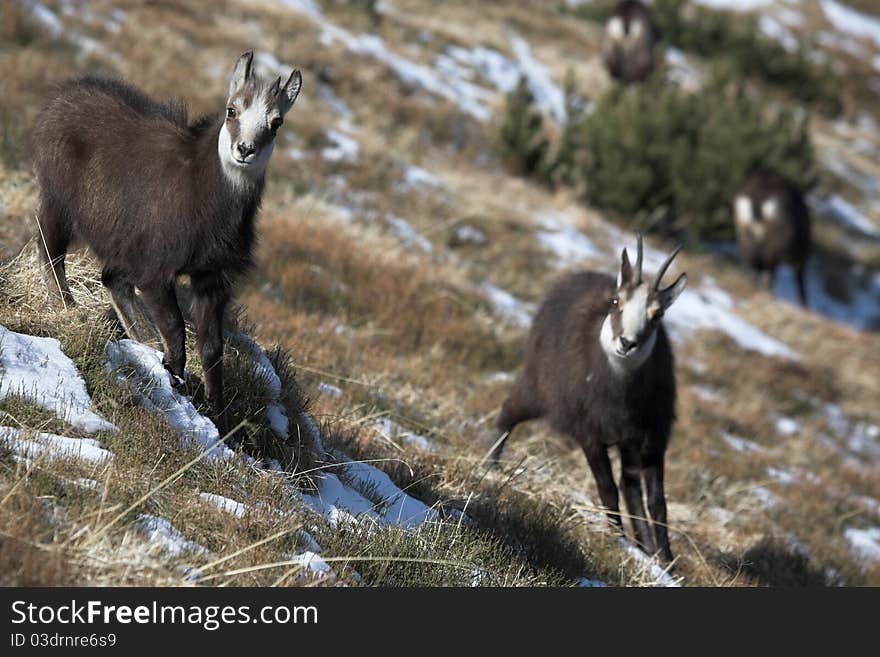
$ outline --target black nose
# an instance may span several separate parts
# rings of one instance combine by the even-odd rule
[[[242,159],[245,159],[256,152],[255,146],[251,144],[240,143],[237,145],[237,149]]]
[[[635,347],[636,343],[627,339],[623,335],[619,339],[622,347],[624,351],[628,351]]]

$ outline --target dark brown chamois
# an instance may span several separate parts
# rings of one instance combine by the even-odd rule
[[[634,0],[622,0],[615,7],[605,26],[602,40],[601,51],[602,60],[611,77],[626,84],[641,82],[651,75],[655,66],[655,58],[654,54],[658,39],[658,35],[650,9],[641,2]]]
[[[599,495],[611,521],[623,531],[617,492],[607,449],[616,445],[622,462],[621,486],[639,545],[651,555],[657,551],[665,562],[671,562],[664,488],[664,456],[675,417],[676,388],[673,351],[661,321],[664,313],[686,287],[687,277],[682,273],[670,287],[660,288],[661,278],[679,250],[673,251],[651,283],[642,278],[642,239],[638,237],[638,260],[633,268],[624,249],[617,281],[609,275],[590,271],[570,275],[555,286],[537,312],[527,344],[523,369],[502,407],[496,426],[503,434],[492,456],[497,459],[510,432],[521,422],[544,417],[556,432],[569,435],[582,447],[597,484]],[[642,496],[642,477],[646,483],[654,536],[649,531]]]
[[[277,131],[300,91],[302,77],[296,69],[283,85],[281,77],[267,84],[254,74],[252,52],[246,52],[236,61],[223,114],[188,122],[185,106],[181,102],[158,103],[122,81],[89,75],[62,83],[40,114],[34,129],[34,167],[39,187],[39,241],[50,288],[58,291],[66,306],[73,302],[65,274],[64,258],[73,240],[81,240],[94,252],[102,266],[101,280],[110,294],[118,318],[131,338],[147,335],[139,308],[145,307],[164,343],[164,364],[179,384],[185,375],[185,323],[176,297],[175,280],[188,275],[192,290],[192,316],[205,377],[205,392],[219,427],[225,429],[222,368],[223,347],[222,320],[235,283],[251,266],[255,232],[254,224],[264,186],[265,172]]]
[[[795,272],[801,305],[808,306],[805,279],[805,265],[811,249],[811,235],[809,211],[802,192],[793,184],[778,174],[771,172],[761,172],[751,176],[735,195],[733,203],[733,211],[737,243],[742,257],[767,289],[772,292],[776,267],[782,264],[790,264]]]

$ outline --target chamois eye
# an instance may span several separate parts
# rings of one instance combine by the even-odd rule
[[[610,299],[610,301],[611,305],[617,307],[619,304],[619,299],[616,295]]]
[[[227,108],[227,118],[235,118],[236,116],[236,109],[231,106]]]
[[[270,127],[273,133],[274,134],[283,123],[283,118],[277,117],[273,119],[270,124]]]

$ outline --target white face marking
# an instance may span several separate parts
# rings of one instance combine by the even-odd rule
[[[624,24],[623,20],[618,16],[614,16],[608,23],[607,28],[607,32],[613,39],[618,40],[623,38],[625,33]]]
[[[265,170],[274,149],[274,142],[267,143],[256,153],[242,160],[237,148],[239,143],[254,144],[260,131],[267,128],[269,119],[265,98],[255,98],[251,106],[239,113],[239,134],[237,143],[233,143],[225,122],[221,129],[218,140],[218,151],[224,171],[231,182],[235,185],[250,183],[264,175]]]
[[[600,333],[600,342],[610,365],[615,372],[623,374],[637,370],[646,361],[653,351],[656,340],[656,331],[652,332],[646,341],[625,355],[621,355],[619,341],[614,339],[610,316],[605,318]]]
[[[648,286],[643,284],[637,287],[632,296],[627,299],[622,308],[621,319],[622,335],[629,340],[634,342],[639,334],[644,328],[647,322],[647,314]]]
[[[779,203],[776,198],[767,198],[762,204],[761,208],[763,216],[765,220],[772,220],[778,217]]]
[[[734,209],[736,222],[745,224],[749,223],[753,220],[752,203],[750,198],[744,195],[740,195],[735,198]]]
[[[630,37],[633,39],[638,39],[642,34],[644,30],[644,26],[641,20],[634,20],[630,22]]]

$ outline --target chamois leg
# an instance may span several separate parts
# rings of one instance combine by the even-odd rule
[[[667,512],[664,488],[664,457],[662,454],[657,456],[645,459],[644,474],[646,482],[649,508],[653,524],[657,547],[662,561],[667,564],[672,562],[673,558],[669,543],[667,521]]]
[[[176,380],[177,385],[183,385],[184,381],[186,355],[185,350],[185,326],[183,317],[179,307],[173,283],[161,287],[142,289],[141,296],[160,334],[164,348],[163,359],[163,364]]]
[[[621,457],[621,487],[638,545],[647,553],[651,555],[654,551],[654,541],[648,526],[643,499],[643,491],[641,479],[642,471],[641,459],[638,453],[630,449],[621,447],[620,451]]]
[[[618,490],[614,480],[611,464],[606,447],[597,441],[586,441],[581,443],[598,488],[600,499],[607,512],[608,519],[618,530],[623,531],[622,521],[619,511],[619,499]]]
[[[526,400],[526,395],[521,392],[521,388],[517,386],[503,404],[498,418],[496,422],[496,426],[502,438],[500,443],[495,446],[489,458],[493,464],[497,464],[510,434],[517,424],[539,417],[542,413],[533,400]]]
[[[39,235],[37,247],[43,267],[43,274],[48,288],[52,294],[62,302],[65,307],[73,307],[74,301],[66,276],[65,258],[70,241],[70,234],[65,221],[63,211],[54,204],[51,199],[45,197],[41,198],[39,214],[37,218]]]
[[[126,335],[133,340],[145,343],[149,343],[156,339],[151,319],[144,311],[135,293],[134,286],[124,275],[110,269],[103,269],[101,276],[102,283],[109,292],[111,297],[111,305]]]
[[[222,436],[228,431],[223,392],[223,380],[222,365],[224,344],[223,339],[223,317],[230,294],[219,276],[191,276],[193,297],[192,304],[192,317],[195,329],[197,346],[204,373],[206,396],[213,412],[214,420]]]
[[[803,307],[807,309],[808,304],[806,288],[805,271],[805,263],[795,266],[795,272],[800,302]]]

